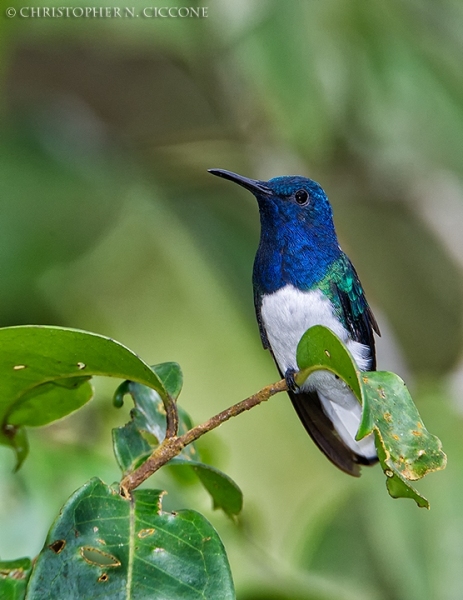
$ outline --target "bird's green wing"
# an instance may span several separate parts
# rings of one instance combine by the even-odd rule
[[[354,267],[346,255],[342,254],[332,265],[328,274],[321,283],[320,287],[330,298],[334,304],[339,317],[353,339],[370,347],[374,359],[375,351],[373,332],[380,334],[378,325],[365,297],[361,283]]]

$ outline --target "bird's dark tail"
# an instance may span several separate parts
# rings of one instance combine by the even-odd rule
[[[344,443],[335,429],[333,424],[324,411],[317,392],[315,391],[308,391],[297,393],[289,391],[288,394],[297,413],[305,428],[316,444],[325,455],[340,469],[348,474],[356,477],[360,476],[360,465],[370,465],[375,463],[378,459],[369,459],[355,452]]]

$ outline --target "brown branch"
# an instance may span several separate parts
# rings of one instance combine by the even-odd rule
[[[163,398],[163,403],[166,413],[166,431],[165,438],[174,438],[177,436],[179,423],[178,420],[178,413],[176,404],[173,398],[168,394]]]
[[[131,490],[136,488],[157,470],[182,451],[184,447],[200,438],[204,434],[214,429],[231,418],[240,414],[267,400],[272,396],[288,389],[284,379],[278,382],[265,387],[255,394],[219,413],[203,423],[191,429],[181,436],[166,437],[146,461],[138,468],[124,477],[120,484],[121,494],[129,499]]]

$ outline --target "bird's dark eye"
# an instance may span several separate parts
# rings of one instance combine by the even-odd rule
[[[298,204],[302,206],[307,204],[309,200],[309,195],[307,191],[303,189],[301,189],[295,192],[295,199]]]

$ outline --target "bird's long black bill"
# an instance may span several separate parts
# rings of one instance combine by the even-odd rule
[[[262,182],[257,180],[251,179],[229,171],[221,169],[209,169],[208,172],[212,174],[229,180],[234,182],[248,190],[254,193],[258,193],[271,194],[271,190]]]

